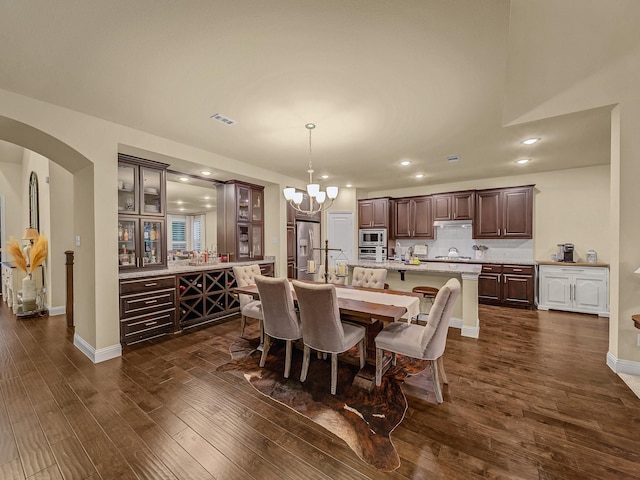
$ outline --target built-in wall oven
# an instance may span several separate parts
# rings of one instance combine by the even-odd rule
[[[362,260],[370,260],[377,261],[377,249],[380,248],[381,252],[381,260],[387,260],[387,246],[384,247],[359,247],[358,252],[358,258]]]
[[[383,247],[386,249],[387,245],[387,229],[359,229],[359,247],[374,247],[378,246]]]

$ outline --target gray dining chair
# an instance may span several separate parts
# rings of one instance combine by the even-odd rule
[[[383,352],[388,351],[392,353],[392,364],[396,365],[396,354],[405,355],[411,357],[430,361],[430,366],[437,403],[442,403],[443,399],[438,373],[442,376],[443,383],[447,385],[448,381],[442,360],[445,348],[449,324],[454,307],[460,291],[460,282],[453,277],[438,291],[432,307],[428,315],[425,315],[427,323],[423,326],[415,324],[396,322],[388,324],[375,338],[376,354],[376,386],[380,386],[382,378]]]
[[[241,317],[241,329],[240,336],[243,337],[247,318],[257,319],[259,321],[260,335],[260,343],[263,344],[263,327],[262,322],[263,318],[261,302],[253,299],[250,295],[243,294],[239,294]],[[243,287],[255,284],[255,277],[262,274],[258,264],[243,266],[236,266],[232,267],[234,276],[238,287]]]
[[[331,354],[331,394],[335,395],[337,387],[337,355],[346,351],[356,345],[359,347],[360,367],[364,368],[366,357],[364,342],[366,331],[364,327],[341,322],[338,301],[334,284],[310,284],[295,280],[292,281],[297,297],[302,327],[304,348],[303,361],[300,381],[304,382],[307,376],[310,360],[310,352],[312,348],[318,352]]]
[[[293,341],[302,338],[302,328],[294,304],[292,290],[287,278],[273,278],[259,275],[255,277],[255,282],[259,292],[262,306],[264,336],[263,349],[259,367],[264,367],[272,339],[286,340],[286,345],[284,378],[289,378],[291,366],[292,346]]]
[[[377,268],[355,267],[353,269],[351,286],[355,286],[384,289],[387,275],[387,269]]]

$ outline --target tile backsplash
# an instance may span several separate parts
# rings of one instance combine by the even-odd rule
[[[472,245],[483,245],[489,248],[484,253],[483,260],[505,260],[509,259],[520,260],[533,260],[533,239],[472,239],[472,228],[459,226],[436,228],[436,240],[399,240],[403,254],[408,247],[416,245],[427,245],[429,258],[447,255],[451,247],[457,248],[460,256],[475,258],[475,252]],[[391,241],[389,246],[391,251],[396,245]]]

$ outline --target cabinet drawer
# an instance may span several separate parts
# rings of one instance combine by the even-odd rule
[[[145,279],[133,280],[120,280],[120,294],[137,293],[147,292],[157,290],[171,288],[175,288],[175,276],[164,276],[160,277],[154,277]]]
[[[503,273],[507,274],[528,275],[534,275],[534,266],[523,266],[507,265],[503,265]]]
[[[146,338],[163,334],[172,331],[174,323],[175,309],[172,309],[131,318],[125,320],[121,320],[121,331],[123,335],[125,343],[130,342],[137,339]]]
[[[503,268],[502,265],[492,264],[483,264],[482,267],[482,273],[501,273]]]
[[[170,289],[144,293],[134,294],[121,297],[121,316],[126,317],[164,310],[168,308],[175,307],[175,297],[176,289]]]

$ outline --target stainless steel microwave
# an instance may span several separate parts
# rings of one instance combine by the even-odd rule
[[[359,229],[359,247],[374,247],[378,246],[387,247],[387,229]]]

